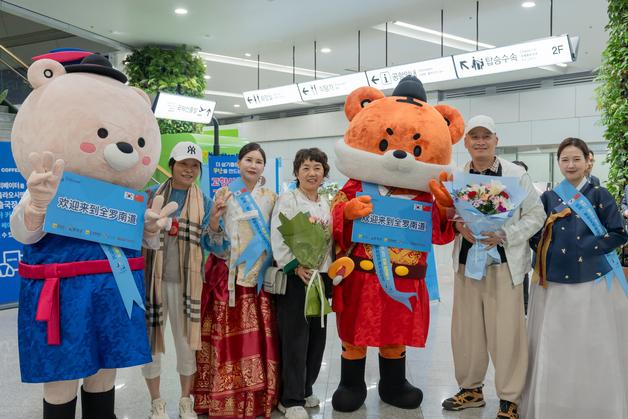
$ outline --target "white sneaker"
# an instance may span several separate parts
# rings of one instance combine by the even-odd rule
[[[294,406],[292,407],[284,408],[284,414],[286,419],[309,419],[309,416],[307,412],[304,407],[300,406]]]
[[[166,403],[163,399],[159,398],[152,401],[151,406],[151,413],[149,419],[170,419],[166,412]]]
[[[180,419],[197,419],[197,415],[193,408],[194,404],[192,399],[189,397],[185,397],[180,399],[179,404],[179,415]]]
[[[311,408],[318,407],[320,404],[320,400],[313,394],[305,398],[305,408]]]

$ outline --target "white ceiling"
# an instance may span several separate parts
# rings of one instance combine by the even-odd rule
[[[314,40],[319,48],[327,47],[333,49],[329,54],[317,52],[317,70],[340,74],[356,71],[358,62],[357,31],[361,34],[360,70],[385,67],[385,33],[372,28],[383,23],[398,20],[440,31],[440,9],[444,9],[444,32],[476,40],[476,1],[470,0],[229,0],[82,0],[13,0],[11,4],[74,26],[125,45],[135,47],[151,44],[169,45],[186,44],[207,52],[244,58],[246,52],[263,61],[292,66],[292,45],[296,48],[295,60],[298,67],[314,68]],[[554,73],[546,70],[535,69],[428,85],[428,90],[457,88],[548,76],[555,74],[589,71],[599,66],[607,37],[603,27],[607,24],[606,0],[554,0],[553,35],[566,33],[580,37],[579,55],[576,62]],[[501,46],[549,36],[550,18],[550,0],[536,0],[536,7],[523,9],[520,0],[481,0],[479,6],[479,42]],[[237,93],[258,88],[257,69],[207,62],[207,71],[211,78],[207,83],[207,89]],[[388,34],[388,66],[420,61],[441,56],[440,46],[420,40]],[[259,89],[293,83],[291,74],[261,70],[259,77]],[[216,110],[250,115],[242,99],[213,95],[218,104]],[[176,7],[184,7],[190,12],[183,16],[173,14]],[[445,47],[444,55],[456,54],[464,51]],[[297,75],[296,82],[308,81],[312,78]]]

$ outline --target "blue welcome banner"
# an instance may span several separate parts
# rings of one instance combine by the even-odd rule
[[[432,204],[413,200],[383,196],[373,193],[369,194],[362,192],[356,196],[370,195],[373,206],[372,214],[354,221],[353,226],[352,241],[361,243],[429,252],[432,244]]]
[[[131,249],[139,250],[142,244],[144,221],[147,197],[145,193],[128,188],[68,172],[64,172],[63,176],[56,194],[48,207],[43,229],[45,232]]]

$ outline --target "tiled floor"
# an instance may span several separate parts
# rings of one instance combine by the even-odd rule
[[[486,407],[458,413],[444,412],[440,404],[443,399],[455,393],[458,389],[454,378],[450,339],[450,329],[452,294],[451,248],[447,246],[437,249],[436,253],[438,266],[441,301],[431,303],[431,324],[428,342],[426,349],[407,348],[407,363],[408,379],[424,391],[424,400],[420,409],[412,410],[397,409],[380,401],[377,390],[378,373],[377,350],[372,348],[368,352],[366,376],[368,395],[364,406],[357,411],[350,414],[335,413],[331,406],[331,397],[338,384],[340,375],[340,344],[336,334],[335,323],[332,315],[329,322],[328,339],[321,373],[313,391],[322,401],[320,408],[310,410],[312,418],[494,418],[498,405],[493,384],[493,370],[489,367],[485,389]],[[36,419],[41,417],[41,385],[21,384],[19,373],[16,324],[17,309],[0,311],[0,418],[31,418]],[[118,371],[116,399],[116,412],[119,419],[142,419],[147,417],[149,408],[149,398],[147,390],[138,368],[131,368]],[[163,365],[169,366],[162,377],[162,395],[168,403],[168,412],[171,418],[177,418],[177,403],[179,395],[179,382],[174,368],[175,360],[173,351],[169,351],[163,361]],[[275,412],[273,418],[283,417],[280,413]],[[167,347],[174,348],[170,337]]]

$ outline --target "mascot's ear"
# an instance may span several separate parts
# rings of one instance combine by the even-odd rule
[[[446,105],[435,105],[434,107],[443,117],[447,123],[449,130],[451,138],[452,144],[457,143],[462,138],[464,131],[464,121],[462,116],[458,110],[450,106]]]
[[[347,98],[344,109],[346,117],[350,122],[365,106],[374,101],[383,98],[384,94],[380,91],[372,87],[360,87],[352,92]]]
[[[48,83],[52,80],[62,75],[67,74],[62,64],[56,61],[49,59],[42,59],[34,62],[29,68],[27,73],[27,77],[31,85],[35,89]]]
[[[132,89],[147,103],[150,108],[152,105],[151,99],[150,98],[143,90],[136,87],[131,86]]]

